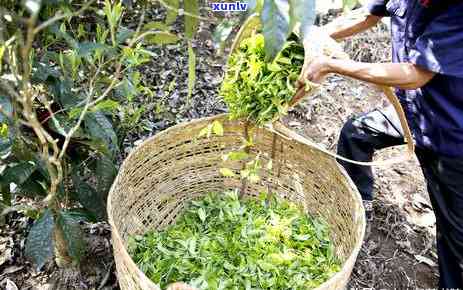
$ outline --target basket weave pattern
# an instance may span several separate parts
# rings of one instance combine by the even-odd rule
[[[241,187],[241,180],[232,178],[226,178],[220,175],[219,168],[226,167],[239,171],[242,165],[235,161],[222,162],[221,155],[239,148],[242,144],[243,124],[238,121],[230,121],[223,115],[214,117],[201,119],[175,126],[147,140],[135,149],[124,162],[110,192],[108,200],[108,215],[112,230],[112,239],[118,278],[121,289],[160,289],[141,272],[126,251],[128,236],[136,234],[142,234],[149,230],[160,229],[174,222],[189,201],[211,192],[220,192]],[[270,190],[285,198],[302,205],[308,213],[321,217],[330,224],[335,250],[343,264],[341,270],[317,289],[341,289],[346,287],[363,239],[365,223],[360,196],[351,181],[333,159],[315,149],[300,142],[281,137],[265,129],[255,128],[251,133],[255,145],[250,153],[267,152],[261,157],[265,165],[274,151],[271,172],[261,170],[261,183],[246,186],[246,195],[256,195],[260,192]],[[224,136],[212,136],[208,138],[197,138],[199,131],[216,119],[222,122],[224,129]]]

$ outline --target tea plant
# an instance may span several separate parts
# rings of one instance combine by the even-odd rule
[[[236,52],[232,53],[229,59],[228,64],[227,72],[221,88],[220,95],[228,106],[229,112],[232,119],[244,118],[258,125],[262,125],[266,123],[277,119],[287,112],[289,103],[296,91],[294,84],[298,78],[304,61],[304,48],[294,40],[286,42],[282,50],[272,62],[266,62],[264,46],[265,42],[263,34],[256,34],[242,41]]]
[[[329,238],[329,229],[325,223],[306,214],[294,203],[275,197],[269,200],[263,193],[259,198],[239,199],[236,192],[228,192],[221,194],[211,194],[201,199],[192,202],[174,224],[160,231],[152,231],[143,236],[132,237],[129,241],[129,252],[142,271],[153,281],[163,288],[172,282],[183,281],[198,289],[308,289],[315,288],[340,269],[339,260],[335,257],[332,243]]]
[[[120,1],[50,1],[28,0],[23,1],[2,1],[0,8],[0,141],[1,160],[0,181],[0,217],[18,209],[37,219],[30,230],[26,242],[26,252],[39,270],[54,255],[59,266],[69,266],[80,261],[86,249],[79,224],[81,220],[96,221],[105,219],[105,202],[108,191],[117,171],[115,161],[119,153],[119,139],[117,134],[115,113],[120,109],[120,101],[150,91],[138,83],[140,77],[137,67],[154,57],[146,46],[179,42],[180,38],[168,28],[179,15],[179,1],[170,0],[165,4],[176,9],[168,9],[165,22],[145,22],[143,12],[134,30],[124,26],[124,16],[128,13]],[[199,19],[197,1],[187,1],[184,8],[188,43],[194,35]],[[20,204],[24,196],[38,200],[32,207]],[[139,0],[142,12],[150,2]]]

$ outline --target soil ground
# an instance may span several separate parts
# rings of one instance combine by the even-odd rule
[[[366,238],[354,269],[349,288],[397,289],[436,288],[438,276],[435,245],[434,219],[425,188],[425,184],[417,160],[413,160],[390,167],[375,169],[376,183],[375,215],[371,225],[371,232]],[[143,105],[146,109],[139,123],[139,128],[128,135],[124,141],[121,159],[142,140],[174,124],[195,118],[212,115],[227,111],[222,102],[216,98],[224,68],[224,58],[216,55],[211,39],[212,24],[203,24],[194,48],[198,54],[197,81],[190,106],[185,103],[187,92],[187,58],[183,46],[169,46],[154,50],[158,57],[142,69],[145,80],[156,94],[156,99],[140,99],[128,106],[139,107]],[[89,251],[79,270],[59,271],[54,263],[49,263],[41,272],[36,272],[23,256],[25,235],[32,222],[31,218],[15,213],[7,217],[5,226],[0,228],[0,289],[118,289],[110,241],[110,230],[106,223],[92,225],[83,224],[89,245]],[[285,119],[286,124],[294,130],[332,150],[336,149],[336,141],[342,125],[350,116],[386,105],[385,99],[372,87],[363,83],[333,75],[326,82],[320,92],[293,110]],[[389,33],[384,25],[345,42],[345,48],[353,59],[370,62],[389,61]],[[404,148],[380,151],[377,158],[386,158],[403,152]],[[152,17],[155,21],[159,11],[152,9]],[[323,22],[330,17],[323,17]]]

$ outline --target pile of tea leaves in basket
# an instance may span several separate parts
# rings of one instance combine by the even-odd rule
[[[302,45],[295,40],[289,40],[274,60],[270,62],[266,61],[264,46],[264,36],[261,34],[256,34],[240,42],[239,48],[229,56],[227,71],[219,94],[228,107],[230,119],[244,118],[259,125],[276,120],[287,112],[289,103],[296,91],[294,85],[300,74],[304,61],[304,49]]]
[[[340,269],[339,260],[335,257],[333,245],[329,238],[329,228],[325,223],[304,213],[302,209],[293,203],[277,197],[268,198],[264,193],[258,198],[239,198],[237,192],[228,192],[221,194],[210,194],[201,199],[192,201],[175,223],[160,231],[152,231],[142,236],[133,236],[129,241],[129,252],[142,271],[153,281],[163,288],[174,282],[184,282],[198,289],[302,289],[315,288]]]

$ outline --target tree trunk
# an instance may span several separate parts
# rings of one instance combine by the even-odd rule
[[[55,256],[55,260],[59,268],[66,268],[71,266],[73,261],[70,255],[69,256],[68,248],[64,235],[63,230],[56,223],[56,217],[55,220],[54,234]]]

